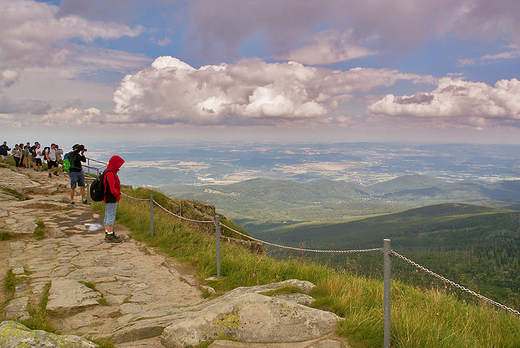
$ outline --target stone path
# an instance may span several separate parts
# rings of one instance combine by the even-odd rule
[[[237,288],[224,295],[208,301],[204,301],[192,268],[160,255],[150,248],[129,238],[127,229],[116,224],[115,230],[125,241],[120,244],[105,243],[101,216],[77,197],[74,205],[70,203],[66,176],[48,178],[48,174],[26,169],[19,171],[0,166],[0,232],[11,232],[10,239],[0,242],[0,252],[4,251],[5,259],[0,261],[0,278],[9,270],[20,280],[1,320],[27,320],[42,297],[48,292],[47,310],[53,312],[51,325],[63,334],[70,334],[95,339],[107,339],[120,348],[180,347],[222,337],[232,337],[248,343],[215,340],[208,348],[347,348],[344,341],[334,336],[333,331],[339,318],[330,313],[307,307],[313,299],[306,294],[314,285],[296,280],[245,288]],[[298,285],[303,294],[264,296],[261,292],[277,289],[285,285]],[[45,236],[39,239],[33,234],[39,225],[45,227]],[[12,321],[5,321],[1,324],[18,325]]]
[[[1,242],[9,244],[8,267],[21,281],[16,287],[14,298],[6,307],[4,319],[21,320],[29,318],[28,307],[37,303],[50,285],[47,309],[57,313],[53,325],[61,332],[99,338],[109,338],[116,329],[131,325],[142,318],[159,317],[173,310],[202,302],[201,293],[190,274],[182,274],[183,268],[170,259],[166,259],[145,246],[127,237],[128,231],[122,226],[115,225],[116,232],[126,240],[120,244],[109,244],[104,242],[104,232],[102,228],[102,217],[87,205],[82,204],[78,191],[75,205],[70,204],[67,187],[68,177],[48,178],[47,173],[40,173],[27,169],[17,172],[9,168],[0,168],[1,187],[10,189],[0,191],[0,229],[17,233],[18,239]],[[138,340],[115,345],[119,347],[163,347],[152,331],[147,339],[141,335]],[[32,235],[41,220],[47,229],[47,237],[39,240]],[[12,194],[13,190],[30,199],[17,201]]]

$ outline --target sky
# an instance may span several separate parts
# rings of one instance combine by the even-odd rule
[[[0,0],[0,135],[10,143],[57,140],[86,143],[102,140],[124,141],[185,140],[201,141],[348,142],[354,141],[520,143],[520,0],[211,0],[64,0],[58,1]]]

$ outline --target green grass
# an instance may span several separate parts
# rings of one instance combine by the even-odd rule
[[[11,237],[11,233],[7,231],[0,231],[0,241],[4,241],[10,238]]]
[[[46,307],[48,301],[50,286],[51,288],[51,282],[48,282],[44,288],[44,292],[39,302],[35,305],[29,305],[27,309],[30,315],[30,319],[22,321],[20,322],[32,330],[42,330],[58,334],[60,333],[54,328],[50,319],[50,314]]]
[[[7,194],[12,196],[19,200],[24,200],[24,196],[19,192],[13,189],[6,187],[2,187],[2,191]]]
[[[11,269],[9,269],[6,273],[5,277],[4,278],[4,288],[8,293],[13,294],[14,294],[15,288],[16,286],[19,282],[19,278],[18,278],[13,274]]]
[[[375,280],[336,271],[322,263],[297,257],[277,259],[264,255],[254,254],[235,244],[221,242],[221,278],[206,282],[220,294],[239,286],[249,286],[274,282],[293,278],[310,281],[318,286],[310,294],[316,298],[315,306],[332,311],[346,319],[338,324],[337,333],[347,339],[353,348],[366,347],[380,347],[383,343],[383,280]],[[405,348],[428,347],[520,347],[520,319],[507,312],[485,304],[465,303],[443,289],[421,289],[393,280],[392,287],[392,343],[394,347]],[[133,231],[132,237],[157,248],[169,256],[195,266],[201,279],[216,275],[215,248],[214,236],[209,233],[202,233],[162,212],[155,213],[155,238],[150,237],[149,202],[141,203],[123,197],[118,206],[118,221]]]
[[[43,221],[44,220],[37,220],[36,222],[37,226],[34,232],[32,233],[38,238],[36,239],[40,239],[44,238],[46,230],[47,229]]]

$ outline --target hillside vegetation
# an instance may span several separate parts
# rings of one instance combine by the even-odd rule
[[[238,245],[223,242],[221,246],[222,278],[205,281],[220,293],[239,286],[249,286],[296,278],[310,281],[318,285],[312,294],[317,300],[315,306],[333,311],[346,319],[338,325],[337,333],[347,338],[351,347],[380,347],[383,342],[383,308],[382,281],[355,276],[349,272],[337,271],[320,263],[296,257],[285,259],[276,259],[263,254],[252,253]],[[520,347],[520,319],[509,313],[481,303],[464,303],[441,288],[419,289],[394,280],[392,287],[392,345],[399,348],[434,347]],[[195,266],[203,279],[216,275],[215,250],[215,239],[213,235],[178,221],[158,208],[154,211],[155,237],[150,236],[148,202],[137,202],[124,197],[118,205],[118,221],[133,230],[132,237],[157,247],[164,253]],[[146,190],[126,190],[127,194],[146,199],[150,193]],[[163,200],[168,199],[158,193],[153,194]],[[103,209],[102,204],[96,204],[97,209]]]
[[[481,181],[466,181],[450,182],[422,175],[409,175],[366,187],[354,183],[321,179],[303,183],[285,180],[256,179],[229,185],[179,186],[161,186],[161,191],[170,196],[204,201],[215,206],[224,213],[234,219],[251,232],[280,227],[293,223],[325,221],[344,221],[369,216],[399,212],[416,207],[448,202],[466,202],[485,206],[515,209],[520,208],[520,181],[504,181],[492,183]]]

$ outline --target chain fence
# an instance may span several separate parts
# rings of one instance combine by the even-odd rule
[[[403,256],[392,250],[391,255],[395,256],[404,261],[415,267],[448,284],[480,299],[486,302],[505,310],[510,312],[520,317],[520,312],[497,302],[488,298],[450,280],[430,270]]]
[[[363,249],[357,250],[330,250],[310,249],[293,247],[280,245],[254,238],[254,237],[244,234],[232,228],[220,223],[220,226],[229,230],[237,234],[254,241],[262,244],[284,249],[295,251],[309,252],[316,253],[360,253],[367,252],[382,251],[382,248]]]

